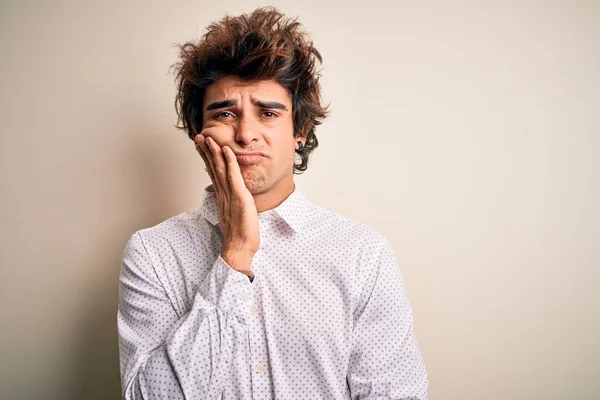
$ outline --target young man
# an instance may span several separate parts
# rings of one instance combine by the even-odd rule
[[[238,17],[227,17],[211,26],[199,42],[183,44],[177,66],[178,93],[176,104],[182,127],[193,140],[212,182],[205,190],[202,207],[133,234],[126,245],[121,272],[118,323],[122,388],[125,399],[427,399],[428,377],[413,331],[412,314],[394,252],[388,241],[374,230],[309,202],[294,183],[294,173],[306,170],[309,155],[318,145],[314,130],[328,114],[321,104],[316,61],[322,62],[320,54],[295,20],[290,20],[272,8],[262,8]]]

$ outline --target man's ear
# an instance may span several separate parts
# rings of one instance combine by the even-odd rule
[[[297,131],[294,137],[296,142],[298,141],[302,141],[304,145],[305,143],[306,145],[306,129],[302,129]]]

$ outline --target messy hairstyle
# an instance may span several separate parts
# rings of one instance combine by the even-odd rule
[[[322,63],[321,56],[296,18],[292,19],[285,16],[272,6],[257,9],[251,13],[234,17],[226,16],[218,22],[209,25],[206,32],[199,41],[187,42],[179,46],[179,62],[173,65],[176,70],[177,93],[175,103],[178,119],[177,128],[184,130],[192,140],[202,129],[202,107],[207,87],[225,75],[234,75],[248,82],[274,79],[291,93],[294,137],[305,137],[306,141],[302,151],[297,152],[301,158],[301,164],[294,164],[294,173],[301,173],[306,170],[310,153],[319,146],[315,130],[327,116],[329,107],[321,105],[319,79],[320,75],[316,68],[316,60]]]

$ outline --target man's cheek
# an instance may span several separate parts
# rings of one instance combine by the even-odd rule
[[[204,127],[202,133],[207,137],[211,137],[221,146],[225,145],[230,143],[231,139],[235,134],[233,127],[226,124],[214,123]]]

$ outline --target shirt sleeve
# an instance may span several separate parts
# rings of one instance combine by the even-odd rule
[[[347,376],[351,399],[396,399],[427,400],[428,378],[424,362],[413,331],[413,316],[393,249],[386,239],[385,244],[375,263],[376,272],[371,274],[372,278],[366,280],[355,311],[352,347]]]
[[[168,296],[155,271],[140,232],[136,232],[129,240],[125,248],[119,281],[119,299],[117,316],[122,390],[123,398],[127,400],[156,399],[214,398],[218,396],[228,375],[231,363],[232,339],[234,330],[245,329],[253,287],[247,276],[231,268],[219,255],[212,268],[199,287],[190,310],[185,315],[179,315]]]

